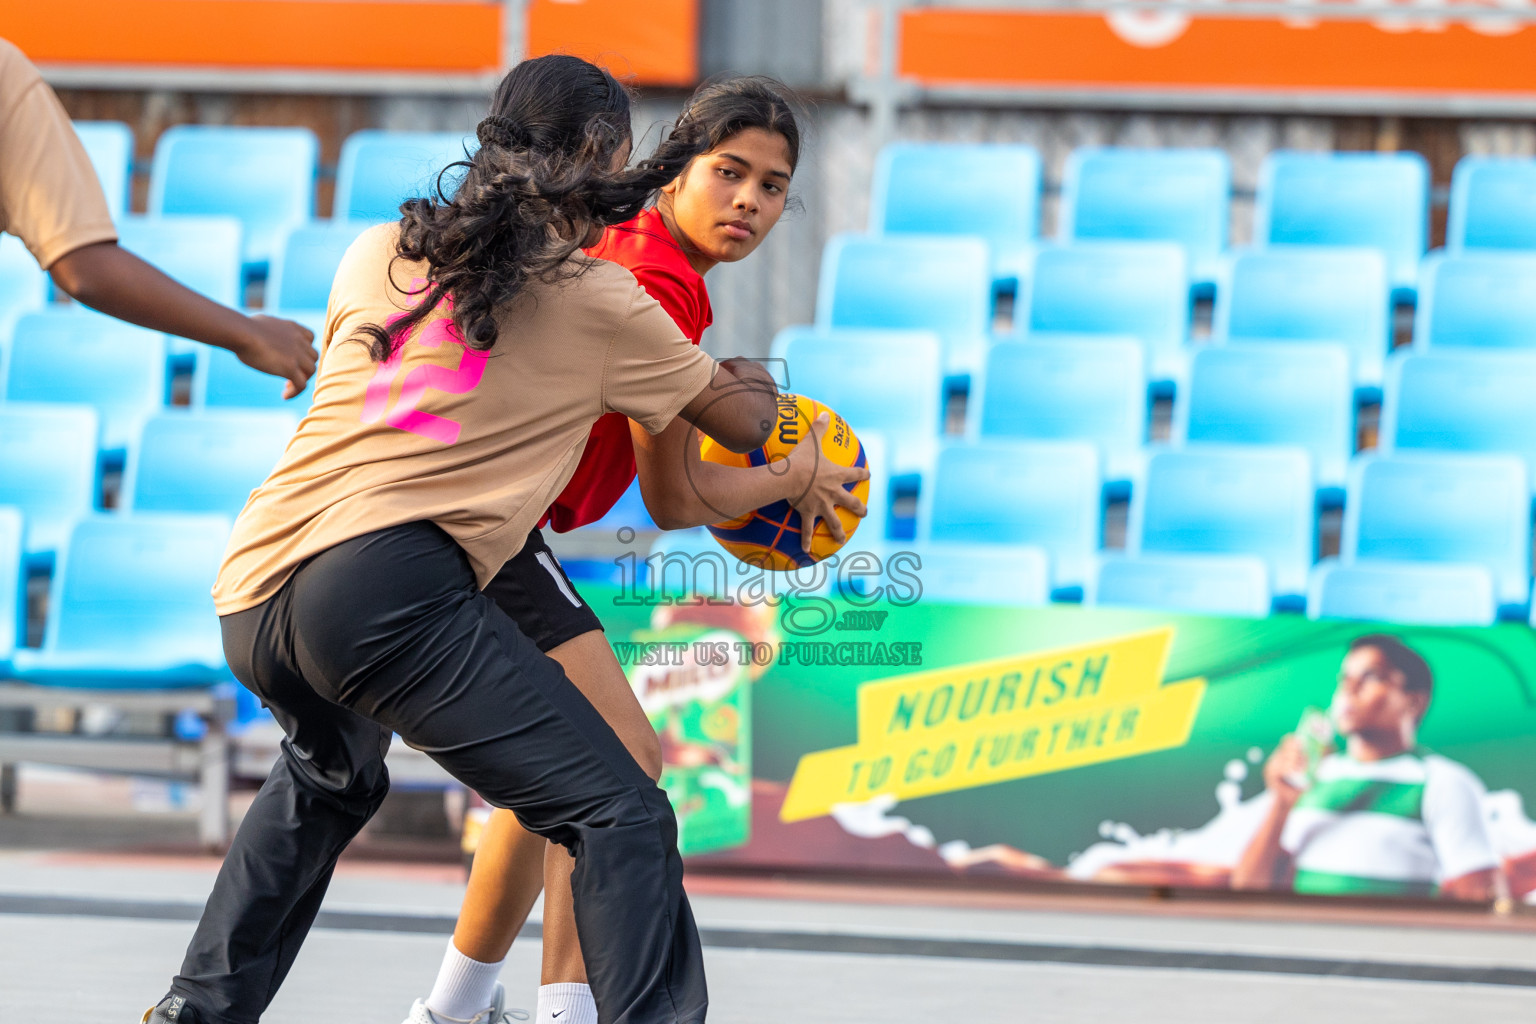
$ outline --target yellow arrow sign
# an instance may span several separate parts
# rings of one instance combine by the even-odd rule
[[[902,799],[953,791],[1130,757],[1186,743],[1206,687],[1202,678],[1163,685],[1162,677],[1173,635],[1171,627],[1104,641],[891,678],[862,685],[858,695],[858,743],[801,757],[780,815],[787,822],[828,814],[835,804],[862,802],[884,794]]]

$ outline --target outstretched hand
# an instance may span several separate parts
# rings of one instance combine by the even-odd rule
[[[263,372],[287,379],[282,398],[291,399],[302,393],[317,364],[317,353],[313,345],[314,333],[299,323],[260,314],[248,316],[249,336],[241,347],[235,350],[237,356],[245,364]]]
[[[835,464],[822,456],[822,440],[830,425],[830,414],[824,410],[816,419],[805,436],[798,442],[786,459],[804,482],[797,498],[790,498],[791,506],[800,514],[802,524],[801,545],[807,551],[819,521],[824,521],[833,539],[840,545],[847,541],[847,533],[835,509],[843,507],[859,518],[866,516],[867,508],[845,485],[869,479],[868,467],[847,467]]]

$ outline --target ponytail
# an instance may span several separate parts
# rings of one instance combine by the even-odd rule
[[[630,95],[609,72],[575,57],[556,55],[524,61],[507,73],[492,100],[491,113],[477,126],[478,151],[440,173],[435,195],[403,202],[395,260],[426,263],[427,281],[409,294],[421,296],[416,305],[387,324],[362,327],[373,360],[387,361],[410,334],[447,300],[455,327],[467,348],[489,351],[499,339],[496,313],[522,293],[531,281],[553,281],[582,269],[570,261],[592,229],[629,221],[709,143],[701,132],[673,131],[649,158],[631,169],[615,171],[610,168],[630,139]],[[463,179],[450,197],[443,189],[443,175],[463,167]]]

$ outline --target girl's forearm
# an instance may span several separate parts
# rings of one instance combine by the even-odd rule
[[[50,270],[57,284],[79,302],[107,315],[151,329],[238,352],[250,345],[250,321],[243,315],[189,289],[115,243],[102,243],[77,249],[58,260]]]
[[[720,522],[786,498],[798,498],[810,483],[809,474],[793,456],[769,465],[742,468],[718,465],[700,458],[700,433],[680,418],[658,435],[650,435],[637,425],[630,426],[643,501],[656,524],[666,530],[683,529]]]
[[[675,477],[662,484],[657,503],[668,522],[656,522],[665,529],[683,529],[720,522],[787,498],[797,498],[806,488],[791,460],[744,468],[724,466],[695,458],[680,479]]]

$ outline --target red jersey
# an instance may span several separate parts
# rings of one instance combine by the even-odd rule
[[[616,263],[628,269],[647,293],[659,302],[681,330],[696,346],[712,320],[712,310],[702,276],[692,268],[680,245],[673,239],[656,208],[647,209],[629,222],[608,228],[599,243],[586,251],[588,255]],[[609,512],[635,478],[636,470],[628,419],[620,413],[605,414],[594,424],[574,474],[537,525],[550,525],[559,533],[595,522]]]

